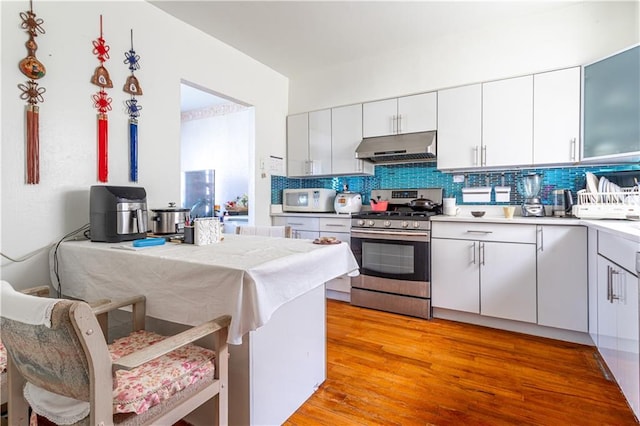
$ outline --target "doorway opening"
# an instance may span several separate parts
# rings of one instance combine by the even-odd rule
[[[237,222],[249,223],[254,185],[250,178],[254,175],[255,127],[255,112],[253,107],[187,81],[181,81],[181,203],[183,208],[190,208],[193,217],[209,217],[215,215],[225,215],[225,220],[229,222],[224,228],[232,227]]]

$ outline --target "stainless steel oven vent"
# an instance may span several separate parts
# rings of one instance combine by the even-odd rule
[[[409,162],[427,162],[436,160],[436,131],[414,133],[376,137],[364,138],[357,148],[355,154],[356,158],[366,160],[378,164]]]

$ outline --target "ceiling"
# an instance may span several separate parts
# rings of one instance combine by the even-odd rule
[[[148,0],[152,4],[181,20],[207,33],[290,78],[321,68],[408,47],[432,43],[441,37],[463,32],[474,31],[581,2],[577,0],[445,1],[204,1],[190,1]]]

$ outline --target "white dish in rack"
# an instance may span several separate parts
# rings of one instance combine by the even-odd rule
[[[587,172],[585,173],[586,181],[586,188],[589,192],[593,193],[597,193],[598,191],[599,182],[597,177],[592,173],[591,172]]]

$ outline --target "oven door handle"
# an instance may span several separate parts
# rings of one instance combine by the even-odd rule
[[[430,236],[430,232],[413,232],[391,231],[358,230],[356,231],[351,229],[351,238],[375,238],[383,240],[393,240],[412,241],[421,242],[425,241],[428,242]]]

